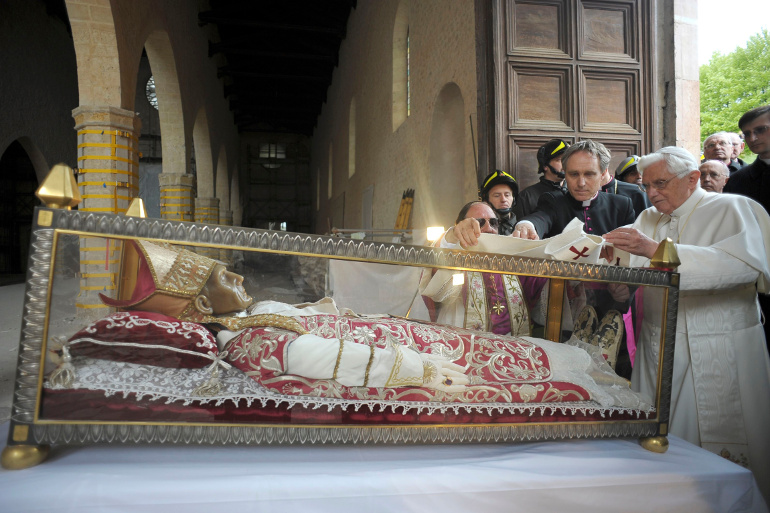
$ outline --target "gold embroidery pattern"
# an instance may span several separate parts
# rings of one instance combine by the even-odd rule
[[[431,382],[436,378],[438,374],[438,370],[435,364],[431,362],[424,362],[423,365],[424,370],[423,379],[423,383],[427,384]]]
[[[469,363],[472,375],[481,377],[482,382],[487,381],[515,383],[540,382],[549,380],[552,375],[543,351],[534,344],[521,340],[493,340],[482,337],[476,337],[477,348],[472,348],[469,352],[471,359]]]
[[[368,384],[370,371],[372,366],[375,354],[375,346],[371,344],[370,349],[370,355],[365,372],[365,377],[363,385],[365,388]]]
[[[398,347],[394,347],[395,351],[395,360],[389,377],[386,383],[385,387],[406,386],[418,386],[423,385],[422,376],[413,376],[399,377],[404,361],[404,357],[402,352]]]
[[[206,283],[210,275],[216,264],[213,260],[201,256],[186,250],[180,250],[179,254],[160,287],[166,292],[179,294],[186,297],[192,297],[198,294]]]
[[[528,307],[524,299],[524,295],[521,283],[517,276],[513,275],[503,275],[503,281],[509,313],[511,329],[510,335],[515,336],[526,336],[531,334],[530,317]]]
[[[464,327],[468,329],[484,331],[488,329],[488,325],[486,297],[482,274],[478,272],[466,272],[465,277],[467,284],[467,297],[465,307],[465,314]]]
[[[403,359],[403,355],[397,350],[395,352],[395,360],[385,386],[395,386],[394,380],[397,375],[402,363]]]
[[[295,332],[301,335],[310,333],[298,321],[293,318],[277,314],[263,314],[244,317],[236,317],[228,316],[222,317],[210,316],[201,314],[190,305],[180,316],[180,319],[188,320],[200,323],[213,323],[220,324],[232,331],[239,331],[247,328],[256,327],[274,327],[284,329]]]
[[[559,402],[568,398],[572,395],[575,399],[573,400],[579,401],[583,400],[582,395],[576,391],[572,390],[560,390],[556,388],[549,384],[547,389],[541,400],[543,402]]]
[[[333,373],[332,379],[336,380],[337,378],[339,368],[341,361],[343,351],[344,347],[344,342],[342,339],[338,339],[340,344],[335,366]]]
[[[274,355],[280,343],[289,340],[296,338],[296,334],[283,332],[269,332],[260,330],[261,332],[250,332],[245,335],[246,338],[242,341],[237,337],[231,341],[226,348],[229,352],[227,361],[246,363],[251,371],[246,371],[247,375],[259,374],[264,368],[277,374],[282,374],[284,370],[279,359]]]
[[[184,249],[176,248],[167,244],[147,243],[136,244],[144,256],[157,290],[172,296],[183,297],[195,297],[204,286],[217,263],[217,261]],[[165,269],[173,257],[173,261],[164,276],[159,276],[156,270],[157,265]]]

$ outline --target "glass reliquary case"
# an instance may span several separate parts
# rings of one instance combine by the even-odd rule
[[[665,451],[679,278],[675,272],[465,251],[57,209],[38,208],[34,220],[13,407],[4,467],[19,468],[42,461],[49,445],[103,443],[265,444],[426,443],[475,443],[597,437],[638,437],[649,450]],[[629,381],[634,358],[634,342],[644,321],[661,326],[658,386],[654,398],[633,391]],[[488,284],[497,281],[504,291],[495,297]]]

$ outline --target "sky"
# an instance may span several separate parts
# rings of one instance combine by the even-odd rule
[[[719,51],[723,54],[729,53],[739,46],[744,47],[750,36],[756,34],[763,28],[770,29],[770,0],[698,0],[698,31],[699,65],[707,64],[714,51]]]

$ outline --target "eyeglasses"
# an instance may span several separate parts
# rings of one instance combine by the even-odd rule
[[[667,186],[673,179],[678,178],[675,176],[671,178],[666,180],[661,179],[648,183],[642,183],[642,187],[646,190],[653,188],[659,191],[664,190]]]
[[[723,141],[719,141],[717,142],[711,142],[705,145],[705,148],[710,149],[716,147],[716,146],[729,147],[733,146],[732,142]]]
[[[763,125],[751,130],[742,131],[745,139],[750,139],[752,134],[756,137],[759,137],[765,133],[769,128],[770,130],[770,125]]]
[[[499,227],[499,219],[495,218],[476,218],[476,219],[479,223],[480,228],[483,228],[488,221],[490,227],[496,229]]]

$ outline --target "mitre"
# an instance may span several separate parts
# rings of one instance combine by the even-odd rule
[[[158,244],[142,240],[137,241],[125,241],[137,250],[139,263],[136,284],[130,298],[126,300],[115,299],[99,294],[103,303],[109,306],[125,309],[156,312],[170,316],[180,318],[196,296],[200,294],[215,266],[220,262],[184,249],[175,248],[166,244]]]

